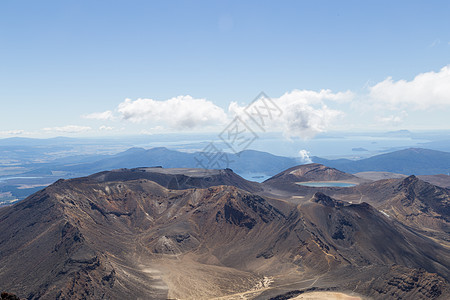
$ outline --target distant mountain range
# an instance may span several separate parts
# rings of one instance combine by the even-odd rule
[[[450,173],[450,153],[440,151],[418,148],[412,148],[378,155],[369,158],[358,160],[341,159],[331,160],[318,157],[312,157],[313,162],[336,168],[348,173],[354,173],[370,171],[374,171],[398,173],[406,175],[425,175],[446,174]],[[78,174],[87,174],[120,168],[128,168],[161,166],[167,168],[202,168],[198,161],[209,155],[203,152],[187,153],[160,147],[148,149],[140,148],[133,148],[115,155],[94,161],[77,163],[73,161],[46,165],[33,171],[29,174],[47,174],[53,171],[63,171]],[[239,174],[263,174],[271,176],[291,167],[301,164],[300,159],[273,155],[266,152],[251,150],[246,150],[236,154],[227,153],[227,161],[223,160],[216,165],[210,165],[220,168],[230,168]]]
[[[230,168],[239,174],[263,174],[270,175],[275,174],[300,163],[297,159],[293,158],[278,156],[265,152],[250,150],[246,150],[236,154],[231,153],[227,153],[225,158],[214,163],[209,164],[209,156],[215,156],[208,153],[202,152],[189,153],[172,150],[162,147],[148,149],[140,148],[132,148],[118,154],[92,162],[82,163],[76,163],[52,165],[50,164],[32,171],[30,174],[43,174],[55,171],[63,171],[78,174],[89,174],[102,171],[123,168],[131,168],[161,166],[165,168],[202,168],[202,166],[213,168]]]
[[[446,174],[450,173],[450,153],[440,151],[418,148],[410,148],[402,150],[374,156],[369,158],[358,160],[340,159],[332,160],[316,157],[311,158],[313,161],[327,166],[336,168],[344,172],[353,173],[371,171],[377,171],[397,173],[408,175],[425,175]]]
[[[301,164],[298,158],[277,156],[266,152],[251,150],[246,150],[236,154],[228,153],[225,159],[210,163],[211,153],[199,152],[190,153],[173,150],[162,147],[148,149],[140,148],[132,148],[114,155],[83,155],[66,157],[44,163],[27,163],[21,166],[25,171],[8,177],[16,179],[8,179],[0,178],[0,205],[5,204],[15,199],[22,199],[60,178],[73,178],[107,170],[126,168],[149,167],[161,166],[165,168],[209,168],[222,169],[229,168],[244,178],[255,181],[262,181],[283,171]],[[311,157],[314,162],[338,169],[348,173],[373,172],[385,172],[386,178],[392,178],[391,173],[398,173],[400,177],[413,174],[418,176],[442,174],[444,175],[422,178],[432,183],[444,187],[450,186],[450,159],[450,153],[420,148],[412,148],[374,156],[369,158],[358,160],[341,159],[331,160],[318,157]],[[367,178],[367,173],[361,178]]]

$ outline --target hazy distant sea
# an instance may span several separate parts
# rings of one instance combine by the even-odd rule
[[[279,156],[298,157],[301,150],[306,150],[310,156],[317,156],[330,159],[335,158],[345,158],[356,159],[363,158],[382,153],[412,147],[422,147],[421,143],[427,143],[433,141],[432,137],[427,139],[427,135],[417,135],[407,134],[408,136],[394,136],[387,134],[378,133],[374,134],[356,134],[336,133],[324,135],[319,135],[312,139],[289,139],[285,138],[280,134],[270,133],[261,135],[247,148],[250,149],[268,152]],[[148,143],[137,145],[146,148],[162,146],[175,150],[193,152],[202,150],[211,142],[225,151],[229,151],[229,148],[215,135],[193,137],[181,136],[171,141],[167,140],[162,141],[154,140],[150,137]]]
[[[428,141],[423,139],[401,138],[390,138],[363,136],[355,136],[353,137],[339,137],[319,138],[308,140],[297,140],[293,141],[274,139],[260,139],[255,142],[252,148],[256,150],[266,151],[277,155],[284,156],[297,157],[300,150],[305,150],[309,152],[310,156],[318,156],[324,158],[346,158],[355,159],[367,157],[385,152],[397,150],[409,147],[419,147],[420,144]],[[368,151],[354,151],[359,148],[364,149]]]

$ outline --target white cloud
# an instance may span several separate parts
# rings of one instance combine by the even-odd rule
[[[265,124],[264,130],[274,132],[280,131],[288,138],[298,137],[305,138],[312,138],[318,133],[334,129],[344,130],[350,128],[357,129],[372,128],[376,126],[393,126],[404,125],[413,121],[412,117],[415,113],[434,114],[438,108],[440,114],[450,108],[450,64],[435,72],[427,72],[419,74],[411,80],[401,80],[395,81],[390,77],[378,83],[368,83],[368,87],[364,87],[364,91],[357,94],[350,91],[336,92],[326,89],[318,91],[304,90],[295,90],[286,93],[277,98],[271,99],[281,112],[281,116],[277,116]],[[125,100],[114,109],[103,112],[84,115],[85,118],[101,120],[127,121],[146,124],[147,128],[140,125],[133,125],[136,131],[145,134],[152,134],[156,132],[169,132],[181,130],[203,128],[209,126],[214,130],[223,130],[235,115],[239,115],[245,122],[253,122],[244,112],[248,104],[230,103],[226,111],[212,102],[205,99],[196,99],[187,95],[172,98],[162,101],[150,99]],[[248,123],[252,130],[259,131],[258,127]],[[108,126],[104,125],[99,130],[108,130]]]
[[[311,104],[322,104],[326,101],[330,101],[340,103],[350,102],[354,98],[354,94],[350,91],[334,93],[329,89],[323,89],[318,92],[310,90],[294,90],[291,92],[285,93],[281,98],[287,101],[294,102],[301,102]]]
[[[304,150],[300,150],[298,154],[299,154],[299,159],[302,164],[306,164],[311,163],[313,162],[310,157],[310,152],[306,150],[302,149]]]
[[[379,83],[369,88],[369,98],[376,106],[391,109],[408,109],[421,110],[433,108],[446,107],[450,106],[450,65],[444,67],[438,72],[428,72],[419,74],[412,81],[401,80],[395,81],[390,77]]]
[[[190,96],[179,96],[163,101],[159,101],[151,99],[138,99],[134,101],[127,99],[118,106],[117,110],[121,115],[122,119],[131,121],[136,123],[149,121],[156,122],[162,122],[166,124],[171,128],[181,130],[186,129],[190,129],[212,125],[222,125],[228,120],[227,115],[222,108],[216,106],[213,102],[202,99],[195,99]]]
[[[330,102],[341,103],[350,101],[355,96],[350,91],[344,92],[334,93],[329,90],[322,90],[319,92],[307,90],[295,90],[289,93],[286,93],[280,97],[271,99],[281,111],[281,116],[275,118],[268,123],[266,130],[271,131],[282,130],[284,135],[289,138],[294,137],[311,138],[318,133],[328,130],[331,126],[333,121],[344,114],[343,112],[329,108],[324,102]],[[241,106],[234,102],[232,102],[229,107],[230,112],[240,116],[245,120],[250,121],[246,116],[244,112],[245,106]]]
[[[106,110],[108,111],[93,113],[87,114],[82,116],[83,118],[88,119],[102,120],[104,121],[109,120],[113,120],[114,118],[113,112],[109,110]]]
[[[398,115],[380,116],[375,117],[376,120],[379,124],[387,126],[398,126],[402,124],[404,120],[404,118],[408,116],[407,112],[405,111],[401,111]]]
[[[130,121],[134,123],[149,123],[154,127],[149,130],[144,128],[141,133],[148,134],[164,131],[193,129],[202,128],[210,126],[217,130],[221,130],[237,115],[249,122],[250,120],[243,110],[250,104],[239,105],[235,102],[231,102],[227,112],[212,102],[205,99],[196,99],[188,95],[171,98],[163,101],[141,98],[136,100],[126,99],[115,108],[116,118],[113,111],[109,110],[101,113],[92,113],[83,116],[84,118],[102,120],[119,120]],[[295,137],[310,138],[319,132],[327,131],[337,117],[343,115],[342,112],[328,107],[326,103],[337,105],[350,102],[354,98],[354,94],[350,91],[334,93],[330,90],[325,89],[320,91],[302,90],[296,90],[286,93],[278,98],[271,99],[283,115],[268,122],[266,131],[282,131],[287,138]],[[103,125],[99,130],[108,130],[109,126]],[[252,128],[252,130],[259,130],[259,128]]]
[[[110,131],[114,129],[114,127],[103,125],[99,127],[99,130],[102,131]]]
[[[325,104],[318,108],[308,105],[303,105],[295,103],[285,105],[286,109],[286,112],[284,116],[284,134],[288,137],[296,137],[311,138],[318,133],[327,131],[331,127],[332,123],[335,119],[344,114],[340,111],[329,109]]]
[[[59,127],[51,127],[43,128],[44,131],[48,132],[67,133],[77,133],[86,132],[92,130],[92,128],[87,126],[69,125],[65,126]]]
[[[165,129],[161,126],[157,126],[147,129],[142,129],[140,132],[141,135],[151,135],[163,132],[164,130]]]
[[[22,135],[26,133],[24,130],[9,130],[5,131],[0,131],[0,135]]]

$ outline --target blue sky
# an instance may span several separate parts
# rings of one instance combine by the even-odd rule
[[[313,137],[317,132],[341,130],[450,129],[450,35],[450,2],[445,1],[158,1],[15,1],[0,1],[0,137],[19,136],[33,137],[118,135],[175,132],[219,131],[263,90],[286,112],[282,120],[271,125],[273,130],[295,138]],[[297,118],[303,118],[301,129]]]

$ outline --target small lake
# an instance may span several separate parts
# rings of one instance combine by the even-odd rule
[[[319,181],[315,182],[311,181],[309,182],[298,182],[297,184],[304,186],[311,187],[352,187],[357,185],[353,183],[342,182],[330,181]]]

